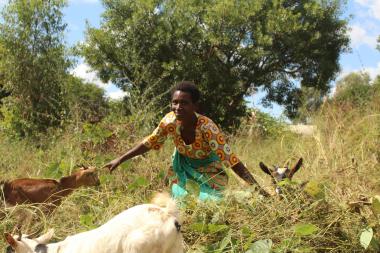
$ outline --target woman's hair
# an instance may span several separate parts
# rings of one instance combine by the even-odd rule
[[[171,92],[171,96],[173,97],[173,95],[176,91],[180,91],[188,93],[192,96],[191,97],[193,103],[197,103],[199,101],[200,97],[200,92],[194,83],[190,81],[184,81],[177,83]]]

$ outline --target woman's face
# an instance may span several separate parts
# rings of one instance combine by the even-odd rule
[[[171,104],[171,108],[172,110],[175,114],[177,119],[181,121],[185,120],[191,120],[196,110],[196,104],[193,103],[191,95],[192,94],[178,90],[173,93]]]

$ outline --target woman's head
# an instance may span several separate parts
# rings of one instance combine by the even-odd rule
[[[174,87],[172,91],[171,108],[175,114],[178,120],[185,121],[190,120],[194,118],[194,114],[198,108],[198,102],[200,97],[200,93],[194,83],[188,81],[184,81],[179,83]]]
[[[190,81],[184,81],[177,83],[175,87],[172,89],[171,93],[172,99],[174,94],[174,93],[178,91],[186,92],[186,93],[190,94],[192,102],[195,104],[198,103],[198,102],[200,98],[200,92],[194,83]]]

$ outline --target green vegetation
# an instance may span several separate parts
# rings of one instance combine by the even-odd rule
[[[62,21],[63,14],[61,10],[65,4],[65,0],[55,0],[51,1],[37,0],[26,1],[16,0],[6,5],[2,13],[2,21],[0,25],[0,49],[2,53],[0,68],[0,88],[4,88],[13,95],[1,100],[4,104],[1,109],[4,119],[1,126],[11,134],[21,137],[28,136],[32,137],[39,133],[44,133],[51,127],[60,126],[66,107],[63,94],[63,85],[70,62],[66,56],[63,38],[66,25]]]
[[[63,40],[66,25],[62,21],[63,0],[13,0],[6,5],[0,20],[0,181],[23,177],[48,177],[57,179],[72,172],[81,164],[97,166],[101,181],[101,187],[80,189],[65,199],[52,215],[46,217],[38,206],[24,205],[0,209],[0,232],[10,232],[18,223],[22,223],[24,234],[55,227],[57,240],[98,226],[128,207],[147,202],[155,191],[168,190],[167,172],[171,164],[172,144],[168,141],[163,151],[150,153],[123,163],[112,175],[100,167],[124,152],[153,130],[159,118],[168,108],[169,89],[177,80],[195,80],[204,94],[204,111],[234,135],[228,136],[233,150],[247,166],[261,185],[270,192],[275,192],[270,178],[259,169],[258,163],[286,165],[303,157],[304,165],[291,182],[283,181],[284,196],[264,198],[245,185],[229,170],[230,182],[223,201],[202,203],[190,196],[182,203],[183,231],[187,252],[363,252],[380,252],[380,76],[371,82],[367,73],[352,73],[338,82],[336,93],[330,98],[326,98],[330,83],[339,69],[338,62],[339,54],[347,48],[346,21],[339,19],[340,1],[234,1],[156,0],[127,1],[103,0],[106,8],[100,29],[88,27],[86,43],[77,48],[104,81],[110,80],[130,94],[122,101],[108,101],[102,89],[68,74],[69,68],[73,64]],[[244,98],[261,87],[268,92],[267,102],[276,101],[286,106],[287,115],[298,121],[315,124],[317,131],[307,137],[288,132],[285,121],[257,111],[247,119]],[[0,239],[0,249],[6,246]]]
[[[380,187],[379,179],[380,149],[380,100],[375,99],[368,101],[366,108],[349,109],[327,101],[313,119],[319,130],[311,137],[301,137],[285,131],[280,122],[275,125],[267,116],[262,120],[274,135],[265,134],[260,126],[250,132],[245,130],[250,123],[245,123],[231,139],[234,150],[247,165],[260,183],[269,191],[273,192],[271,181],[257,166],[260,161],[270,164],[294,163],[300,156],[304,158],[304,165],[294,178],[294,182],[288,185],[289,190],[282,199],[275,197],[263,198],[245,186],[231,173],[231,180],[225,199],[218,203],[201,203],[189,196],[181,209],[184,222],[182,227],[188,252],[270,252],[314,252],[362,252],[366,246],[368,252],[377,252],[380,225],[378,206]],[[32,222],[23,222],[25,232],[31,232],[52,227],[56,228],[56,239],[62,239],[69,234],[87,230],[98,226],[122,210],[133,205],[147,202],[154,191],[168,189],[165,183],[166,172],[170,165],[171,146],[169,142],[161,152],[152,152],[124,164],[112,174],[99,169],[101,188],[80,189],[66,199],[53,215],[46,217],[34,207],[26,205],[2,210],[5,216],[0,226],[0,231],[10,231],[18,221],[20,209],[29,210]],[[74,127],[58,135],[44,148],[30,146],[28,142],[10,140],[5,134],[0,137],[2,158],[0,164],[2,180],[26,176],[41,177],[46,176],[57,178],[68,173],[81,163],[99,166],[120,154],[147,134],[135,127],[142,123],[134,116],[120,116],[116,117],[109,116],[95,125],[81,124],[80,128]],[[369,200],[374,197],[373,205],[361,205],[363,198]],[[303,190],[300,183],[306,180],[310,181]],[[1,240],[0,247],[5,245]]]
[[[298,108],[301,104],[302,89],[297,86],[313,87],[323,95],[328,92],[330,83],[334,78],[339,69],[338,61],[340,53],[346,50],[348,45],[346,21],[338,18],[341,10],[340,1],[293,1],[281,0],[277,1],[259,0],[242,1],[226,0],[221,1],[177,0],[145,0],[133,1],[103,0],[105,8],[100,29],[88,27],[86,42],[81,46],[82,54],[90,65],[98,71],[103,81],[111,81],[132,95],[131,103],[135,106],[140,106],[143,101],[151,101],[147,106],[162,115],[162,111],[168,111],[168,91],[175,82],[186,80],[194,81],[200,88],[204,95],[202,110],[226,130],[231,130],[240,124],[240,118],[246,111],[245,97],[261,87],[268,92],[267,103],[274,101],[285,106],[287,115],[292,118],[298,117]]]

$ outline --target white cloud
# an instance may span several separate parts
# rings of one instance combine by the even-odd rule
[[[91,83],[93,83],[102,88],[106,88],[107,86],[111,84],[112,83],[105,83],[100,80],[97,76],[95,71],[90,68],[90,66],[84,63],[81,63],[73,70],[70,72],[75,76],[81,78],[85,81]]]
[[[377,67],[366,67],[362,70],[365,72],[368,72],[371,78],[371,80],[374,80],[379,74],[380,76],[380,62],[378,62],[376,66]]]
[[[375,48],[377,44],[377,35],[370,35],[367,31],[367,30],[362,27],[358,25],[353,25],[350,27],[350,31],[349,33],[351,40],[351,46],[354,48],[358,47],[362,45],[366,45],[372,47],[370,48]]]
[[[372,67],[364,67],[360,69],[345,69],[342,71],[341,72],[336,79],[337,80],[343,79],[346,76],[351,73],[356,72],[367,72],[370,76],[371,80],[373,80],[378,76],[380,75],[380,62],[378,62],[376,66]]]
[[[355,0],[355,2],[362,6],[366,8],[368,8],[368,12],[371,17],[375,18],[380,20],[380,1],[378,0]]]
[[[127,95],[126,92],[119,90],[118,91],[108,92],[106,92],[108,97],[110,97],[112,99],[118,100],[123,98],[123,97]]]
[[[121,90],[114,85],[110,82],[106,83],[102,82],[96,75],[96,71],[92,70],[90,66],[85,63],[80,63],[75,69],[71,71],[71,74],[82,79],[87,82],[96,84],[99,87],[104,89],[106,93],[106,96],[112,99],[122,99],[127,93]]]

